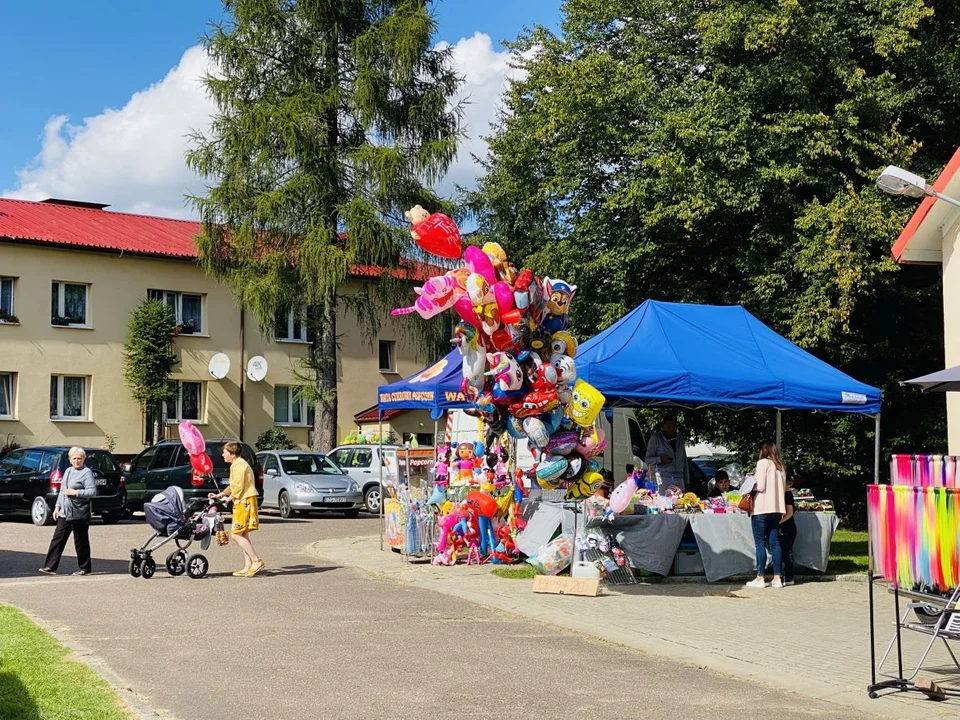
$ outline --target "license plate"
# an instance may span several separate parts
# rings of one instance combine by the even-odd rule
[[[98,486],[106,486],[107,484],[107,479],[105,478],[96,478],[94,483]]]
[[[343,499],[324,498],[325,504],[340,505],[348,503],[348,501]]]

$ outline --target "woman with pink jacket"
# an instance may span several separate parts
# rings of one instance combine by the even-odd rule
[[[785,485],[786,471],[775,443],[764,443],[761,447],[755,474],[755,485],[751,522],[756,548],[757,578],[747,583],[748,587],[763,588],[768,586],[764,577],[768,545],[773,561],[774,575],[770,587],[779,588],[784,587],[781,578],[782,554],[779,538],[780,520],[785,511]]]

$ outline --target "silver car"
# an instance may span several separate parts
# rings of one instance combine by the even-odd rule
[[[338,511],[350,518],[357,517],[364,501],[360,486],[326,456],[318,452],[291,450],[272,450],[259,453],[257,458],[264,472],[264,491],[263,508],[278,508],[283,519],[293,515],[315,511]]]

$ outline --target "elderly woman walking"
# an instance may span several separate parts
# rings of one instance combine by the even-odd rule
[[[70,466],[61,478],[61,487],[53,514],[57,524],[49,547],[44,566],[38,570],[42,574],[55,575],[63,552],[70,535],[73,534],[79,569],[74,575],[89,575],[92,571],[89,538],[89,526],[91,515],[91,500],[96,494],[96,484],[92,471],[84,465],[86,453],[82,448],[72,447],[69,451]]]

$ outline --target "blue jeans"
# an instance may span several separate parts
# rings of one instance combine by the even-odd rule
[[[750,517],[756,548],[757,576],[763,576],[765,572],[768,546],[773,559],[773,565],[774,575],[780,576],[782,567],[782,553],[779,538],[779,525],[782,515],[778,513],[767,513]]]

